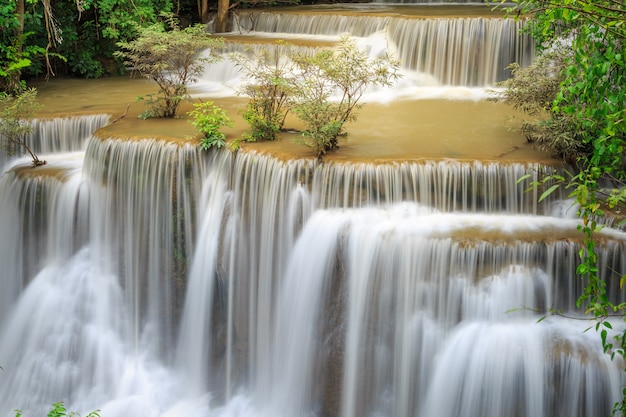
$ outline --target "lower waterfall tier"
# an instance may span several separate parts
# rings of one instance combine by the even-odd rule
[[[85,154],[75,153],[71,163],[52,162],[42,171],[9,170],[0,180],[0,259],[5,272],[0,299],[0,416],[19,408],[26,415],[44,415],[52,403],[63,400],[68,408],[85,414],[98,408],[103,417],[144,416],[286,416],[355,417],[377,415],[405,417],[597,416],[609,413],[626,380],[619,364],[602,351],[598,334],[584,330],[593,325],[575,305],[584,283],[576,276],[580,247],[574,207],[556,193],[540,203],[516,180],[526,173],[539,180],[544,166],[448,161],[383,164],[321,164],[309,159],[283,161],[251,152],[202,154],[193,146],[154,140],[124,140],[89,138]],[[622,302],[618,278],[626,271],[625,232],[607,226],[598,236],[601,272],[611,298]],[[552,310],[564,311],[540,320]]]

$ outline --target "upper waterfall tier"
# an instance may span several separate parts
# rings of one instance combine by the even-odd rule
[[[534,45],[529,36],[520,32],[523,22],[503,18],[481,7],[457,8],[422,7],[417,9],[397,7],[381,8],[366,5],[361,8],[321,9],[312,10],[305,8],[275,12],[263,12],[249,11],[237,13],[233,21],[234,31],[257,36],[272,36],[289,37],[304,36],[319,40],[346,34],[358,37],[369,37],[383,32],[385,45],[372,44],[368,47],[373,55],[388,50],[400,60],[403,68],[431,76],[430,85],[489,86],[508,77],[507,66],[514,62],[524,66],[531,62],[534,54]]]

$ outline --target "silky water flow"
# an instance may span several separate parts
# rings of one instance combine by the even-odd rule
[[[584,285],[575,274],[581,242],[574,207],[557,193],[537,204],[538,193],[526,192],[516,180],[526,173],[539,180],[545,167],[537,163],[434,161],[387,163],[319,163],[312,159],[284,161],[252,152],[202,152],[192,146],[151,139],[131,140],[95,137],[91,134],[109,121],[98,114],[37,123],[32,140],[41,143],[47,166],[27,170],[28,160],[5,157],[0,184],[0,263],[3,267],[0,309],[0,415],[42,416],[58,401],[82,415],[97,409],[102,417],[255,416],[384,417],[593,417],[609,415],[625,381],[622,364],[603,353],[598,336],[587,321],[551,315],[538,323],[548,309],[561,309],[566,317],[580,315],[574,304]],[[408,29],[407,25],[424,25],[413,18],[342,16],[342,21],[369,25],[358,36],[377,37],[381,31],[406,62],[405,73],[428,72],[437,85],[422,85],[405,79],[396,91],[401,98],[422,88],[481,88],[504,76],[466,62],[477,55],[452,45],[442,62],[460,60],[468,70],[428,70],[420,62],[440,47],[405,49],[426,31],[444,31],[449,39],[463,39],[461,27],[471,27],[476,35],[507,24],[476,18],[428,23],[428,28]],[[599,235],[600,272],[612,297],[619,297],[619,277],[626,269],[624,253],[625,232],[608,226]],[[516,36],[490,36],[491,62],[527,60],[530,49]],[[319,17],[309,12],[277,20],[296,27]],[[273,24],[260,35],[261,18],[254,37],[290,32]],[[307,32],[307,36],[332,37],[339,33]],[[494,39],[506,39],[506,45],[491,49]]]

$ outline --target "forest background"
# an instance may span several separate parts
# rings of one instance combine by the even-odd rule
[[[214,32],[227,31],[228,13],[234,9],[293,3],[299,3],[299,0],[241,0],[237,1],[223,0],[86,0],[11,0],[0,5],[0,59],[0,90],[11,93],[20,88],[20,81],[28,78],[64,75],[86,78],[97,78],[108,75],[117,75],[124,71],[122,60],[114,58],[113,54],[118,48],[115,44],[135,38],[137,25],[144,27],[156,22],[164,13],[173,14],[183,26],[213,21]]]

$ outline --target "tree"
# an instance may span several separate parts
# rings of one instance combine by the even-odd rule
[[[52,60],[56,71],[68,73],[87,78],[96,78],[108,73],[118,73],[123,72],[123,66],[113,58],[113,53],[117,49],[116,42],[132,40],[137,34],[136,27],[143,27],[156,23],[161,13],[169,13],[172,9],[172,0],[134,0],[130,2],[123,0],[82,0],[76,4],[69,2],[55,2],[53,11],[62,33],[63,41],[56,44],[55,51],[64,58]]]
[[[215,62],[218,58],[213,52],[224,44],[221,39],[214,38],[204,30],[203,25],[197,25],[181,29],[176,20],[170,16],[167,20],[169,27],[168,32],[161,23],[151,25],[145,28],[137,27],[138,35],[136,39],[128,42],[117,42],[121,49],[113,55],[124,59],[125,63],[143,76],[157,83],[160,89],[159,95],[155,98],[149,97],[148,103],[151,107],[143,117],[163,117],[170,118],[175,117],[179,105],[187,96],[188,84],[196,80],[207,63]],[[208,48],[211,53],[204,53]]]
[[[367,88],[371,86],[390,86],[399,76],[399,63],[388,55],[371,59],[366,52],[359,48],[354,40],[344,36],[336,49],[323,49],[312,55],[304,53],[295,53],[290,56],[296,67],[296,75],[293,79],[293,110],[308,128],[302,132],[302,143],[315,149],[316,155],[320,160],[328,152],[338,148],[339,137],[345,135],[344,124],[356,119],[355,110],[361,107],[360,101]]]
[[[26,136],[33,132],[33,127],[29,122],[35,115],[40,106],[36,99],[37,91],[34,89],[28,89],[15,96],[12,96],[4,93],[0,95],[0,139],[2,146],[8,154],[13,154],[17,153],[20,147],[27,151],[31,156],[33,166],[40,166],[46,164],[46,160],[40,160],[26,141]]]
[[[216,23],[215,28],[218,33],[222,33],[227,31],[228,21],[228,13],[230,9],[230,0],[217,0],[217,8]]]
[[[275,139],[278,132],[282,129],[288,112],[293,111],[307,127],[301,134],[301,142],[314,149],[317,157],[321,160],[326,153],[338,148],[339,137],[345,135],[344,124],[357,118],[355,112],[361,105],[360,101],[368,86],[388,86],[399,77],[399,63],[387,55],[371,59],[350,37],[343,37],[336,49],[325,48],[314,53],[300,52],[286,44],[279,44],[272,48],[262,48],[253,53],[252,58],[238,56],[234,58],[237,65],[243,72],[248,81],[239,91],[251,98],[243,116],[251,127],[251,133],[244,136],[244,140]]]
[[[129,2],[124,0],[13,0],[4,2],[0,7],[0,25],[3,29],[0,33],[0,88],[12,93],[14,84],[23,89],[21,78],[43,74],[47,76],[63,73],[90,78],[123,71],[123,66],[112,57],[117,42],[132,39],[136,34],[136,26],[144,27],[157,22],[160,12],[171,12],[173,0],[134,0]]]
[[[533,16],[528,22],[527,29],[537,41],[540,51],[569,50],[562,58],[563,62],[559,76],[562,82],[549,110],[552,117],[567,117],[575,130],[581,133],[582,143],[589,146],[589,151],[585,156],[587,164],[599,167],[607,174],[624,176],[623,145],[626,135],[626,124],[624,116],[626,97],[625,83],[626,79],[626,6],[623,1],[609,0],[568,0],[562,1],[518,0],[522,13]]]
[[[275,140],[284,125],[286,117],[292,107],[291,97],[293,93],[293,76],[292,65],[288,58],[292,47],[285,43],[279,43],[271,47],[265,46],[254,49],[251,55],[235,54],[232,58],[246,80],[239,92],[249,97],[246,109],[243,113],[244,118],[250,127],[250,132],[243,135],[245,141],[266,140]]]

